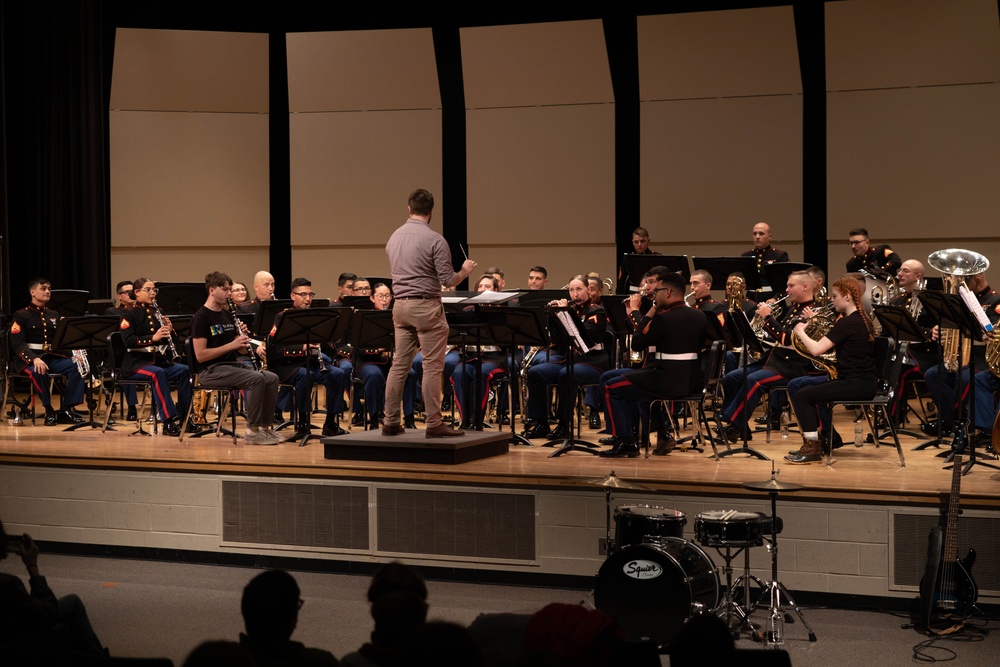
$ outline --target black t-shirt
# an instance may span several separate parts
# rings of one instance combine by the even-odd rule
[[[838,378],[865,379],[875,379],[876,375],[873,354],[873,343],[869,338],[868,330],[860,312],[856,311],[850,315],[840,318],[825,336],[833,342],[837,357],[836,365]]]
[[[194,315],[191,322],[190,334],[192,338],[206,338],[208,348],[218,348],[232,342],[237,336],[235,326],[232,318],[227,312],[211,310],[203,305]],[[230,352],[201,365],[208,366],[222,362],[234,362],[237,358],[236,350]]]

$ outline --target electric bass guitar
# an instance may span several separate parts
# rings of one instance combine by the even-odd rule
[[[925,573],[920,585],[922,622],[929,628],[931,615],[936,612],[945,616],[960,616],[978,601],[978,588],[971,573],[976,556],[975,550],[970,549],[964,558],[958,558],[958,546],[957,525],[963,456],[967,440],[956,434],[954,445],[956,449],[952,462],[952,482],[945,527],[943,533],[940,525],[934,526],[929,536],[928,550]]]

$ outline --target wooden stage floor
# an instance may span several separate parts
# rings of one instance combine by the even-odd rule
[[[161,434],[149,437],[125,435],[133,429],[127,425],[103,435],[98,428],[66,432],[60,427],[0,425],[0,464],[99,469],[120,469],[386,481],[516,488],[594,489],[586,480],[606,476],[613,470],[621,478],[663,493],[735,497],[760,495],[740,488],[742,482],[769,479],[772,463],[740,455],[713,460],[710,449],[703,454],[676,451],[665,457],[610,459],[574,452],[550,460],[551,447],[511,447],[508,454],[455,465],[329,460],[324,458],[324,447],[318,439],[301,448],[294,441],[275,446],[233,445],[231,438],[204,437],[183,442]],[[796,432],[784,439],[774,432],[770,444],[765,444],[762,431],[749,444],[774,460],[780,480],[804,486],[794,499],[879,504],[939,506],[951,487],[951,473],[936,455],[944,449],[910,450],[924,440],[901,436],[907,466],[901,468],[894,447],[888,443],[877,449],[872,443],[856,449],[851,443],[835,451],[833,464],[788,465],[781,458],[801,444]],[[962,508],[997,509],[1000,505],[1000,471],[977,465],[961,482]],[[844,412],[835,418],[839,431],[849,437],[854,433],[849,416]],[[585,428],[583,438],[596,442],[600,435]]]

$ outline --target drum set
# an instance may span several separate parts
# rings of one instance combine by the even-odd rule
[[[786,588],[777,579],[777,536],[782,530],[782,521],[776,514],[777,494],[801,490],[802,486],[778,482],[774,468],[769,481],[744,483],[742,487],[771,495],[771,514],[733,510],[702,511],[694,520],[694,542],[683,538],[687,517],[684,512],[648,504],[624,504],[614,508],[614,537],[612,541],[610,504],[612,488],[647,489],[616,477],[614,471],[607,477],[588,481],[605,487],[607,502],[607,557],[595,577],[594,600],[596,608],[615,617],[631,641],[649,641],[661,646],[669,645],[690,618],[702,613],[714,613],[726,622],[735,640],[746,629],[754,639],[775,647],[784,643],[783,623],[794,621],[786,610],[794,610],[812,642],[817,639]],[[766,545],[771,555],[772,580],[767,583],[750,572],[750,548]],[[769,610],[763,631],[749,619],[760,608]],[[720,571],[705,549],[715,549],[723,560],[724,585],[720,580]],[[734,581],[733,561],[743,555],[742,574]]]

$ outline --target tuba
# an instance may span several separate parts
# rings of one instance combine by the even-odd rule
[[[838,314],[833,305],[829,304],[817,310],[813,317],[807,320],[805,334],[813,340],[819,340],[826,336],[833,327]],[[817,369],[825,371],[831,380],[837,379],[836,358],[836,353],[831,350],[817,357],[809,353],[802,344],[798,335],[792,335],[792,347],[799,354],[810,360]]]
[[[963,249],[943,249],[928,255],[928,264],[943,274],[945,294],[957,294],[960,286],[965,284],[965,277],[982,274],[988,269],[990,262],[986,257],[978,253]],[[956,372],[970,362],[972,340],[962,339],[961,349],[959,349],[959,330],[950,328],[941,328],[939,333],[941,342],[945,369],[950,372]]]

